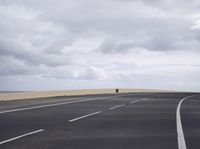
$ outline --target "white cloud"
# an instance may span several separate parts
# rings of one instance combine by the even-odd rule
[[[200,60],[200,52],[199,8],[200,2],[196,0],[189,1],[185,0],[166,0],[162,1],[154,0],[103,0],[99,1],[95,0],[58,0],[45,0],[41,1],[37,0],[17,0],[13,1],[0,1],[0,64],[0,90],[28,90],[78,88],[122,87],[145,88],[156,88],[186,90],[199,90]],[[25,85],[23,86],[19,85],[22,81]],[[45,84],[52,84],[49,86]]]

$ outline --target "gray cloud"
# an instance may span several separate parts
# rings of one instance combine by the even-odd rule
[[[45,0],[41,1],[37,0],[18,0],[12,1],[0,0],[0,57],[0,76],[5,79],[3,82],[4,86],[0,86],[1,90],[5,85],[9,90],[9,80],[11,76],[13,82],[18,82],[21,76],[31,84],[34,80],[41,79],[48,79],[58,85],[60,81],[69,81],[74,80],[79,86],[83,80],[94,80],[94,84],[102,85],[102,80],[105,80],[111,86],[119,85],[126,86],[128,82],[134,81],[138,85],[142,84],[144,87],[161,87],[166,85],[166,87],[175,86],[179,88],[178,84],[187,77],[191,77],[194,72],[200,76],[199,67],[192,67],[199,65],[200,29],[200,21],[199,10],[200,2],[196,0],[189,1],[185,0],[165,0],[161,1],[155,0],[103,0],[99,1],[95,0],[58,0]],[[198,85],[194,83],[200,81],[195,77],[190,83],[190,88],[194,90]],[[163,82],[176,82],[173,84],[160,84],[155,79],[166,80]],[[185,65],[189,65],[194,70],[190,72],[188,67]],[[115,80],[122,81],[118,84],[114,84]],[[183,71],[183,74],[176,72],[179,70]],[[164,75],[173,73],[175,76]],[[178,81],[174,81],[178,78],[182,78]],[[93,86],[88,83],[88,87]]]
[[[104,42],[95,50],[102,51],[104,53],[120,53],[129,52],[131,49],[132,48],[136,46],[138,46],[132,42],[128,42],[112,41],[110,40],[109,42],[109,40]]]

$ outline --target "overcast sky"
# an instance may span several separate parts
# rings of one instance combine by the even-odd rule
[[[0,90],[42,90],[65,89],[100,88],[149,88],[194,91],[200,91],[200,0],[0,0]]]

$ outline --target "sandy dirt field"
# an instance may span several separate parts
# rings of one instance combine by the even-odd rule
[[[116,89],[86,89],[84,90],[66,90],[48,91],[40,91],[28,92],[24,92],[6,93],[0,93],[0,101],[13,100],[26,99],[35,98],[48,97],[63,96],[80,95],[100,94],[111,94],[116,93]],[[138,92],[158,92],[162,90],[146,89],[119,89],[119,93],[123,93]]]

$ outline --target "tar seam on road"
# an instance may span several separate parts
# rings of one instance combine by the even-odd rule
[[[182,99],[179,103],[177,107],[176,113],[176,117],[177,131],[178,146],[178,149],[187,149],[185,141],[185,139],[182,125],[180,112],[181,106],[181,105],[183,102],[185,100],[192,97],[197,96],[195,95],[191,95],[193,96],[188,96]]]
[[[75,101],[71,101],[59,103],[44,105],[31,107],[16,109],[1,111],[0,110],[0,114],[7,113],[22,111],[37,109],[42,108],[55,106],[68,104],[75,103],[83,102],[87,101],[91,101],[101,99],[106,99],[116,97],[120,97],[125,95],[118,95],[116,96],[101,97],[98,98],[86,99]]]
[[[70,120],[67,122],[73,122],[87,117],[95,115],[101,113],[101,111],[99,111],[89,114],[76,118]]]
[[[34,134],[39,133],[45,130],[43,129],[39,129],[41,130],[38,130],[25,134],[19,136],[9,139],[5,140],[0,142],[0,145],[13,141],[24,137],[29,136]]]
[[[109,108],[110,110],[118,108],[124,106],[126,104],[122,104],[120,105],[119,105]]]

